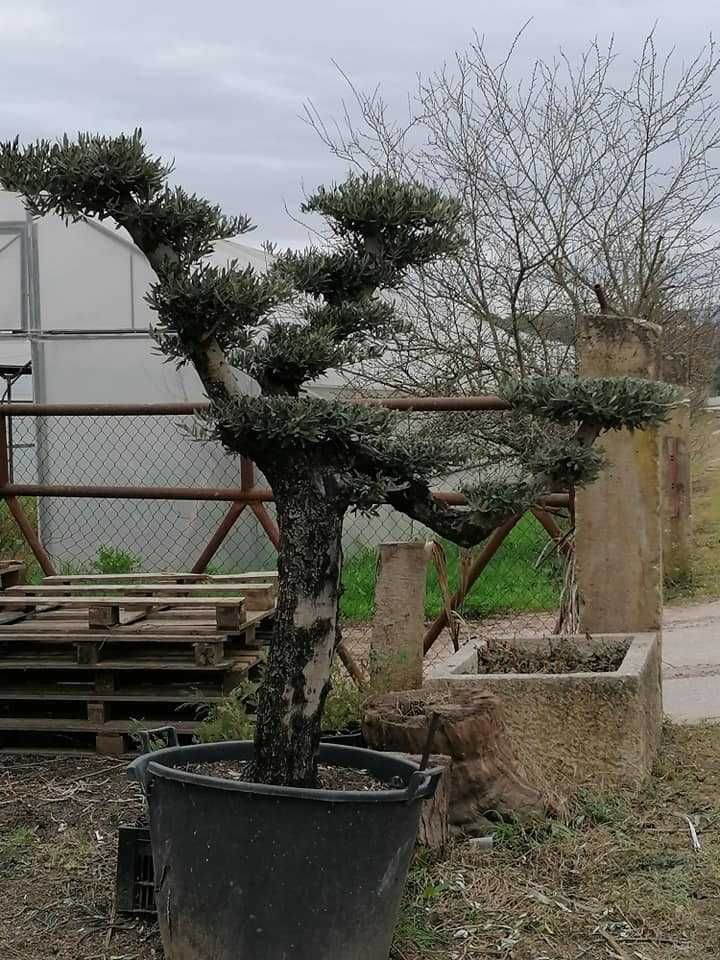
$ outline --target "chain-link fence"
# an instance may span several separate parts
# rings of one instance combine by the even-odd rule
[[[119,415],[14,416],[9,461],[14,485],[39,484],[48,487],[174,487],[220,491],[241,488],[241,460],[225,454],[217,444],[200,442],[191,436],[191,416]],[[189,571],[203,554],[231,506],[230,499],[136,499],[75,495],[26,498],[25,509],[37,523],[40,539],[57,570],[67,572]],[[533,514],[527,514],[511,529],[453,616],[454,630],[443,629],[428,654],[433,660],[447,655],[454,647],[477,637],[530,634],[554,630],[563,573],[558,551],[548,550],[549,535]],[[345,524],[344,590],[341,603],[346,640],[362,659],[369,647],[377,548],[380,542],[435,538],[426,528],[385,506],[372,516],[350,513]],[[276,552],[251,505],[246,506],[209,562],[208,572],[272,569],[276,563]],[[430,563],[425,610],[429,624],[447,608],[448,591],[454,593],[469,560],[453,544],[444,544],[446,578]],[[15,542],[5,529],[0,544],[6,553]],[[261,506],[274,524],[274,506],[269,501]],[[267,486],[259,474],[254,485]],[[14,522],[6,514],[3,525]]]

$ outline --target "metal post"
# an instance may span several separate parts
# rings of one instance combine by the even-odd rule
[[[206,570],[207,566],[224,541],[237,520],[245,508],[247,503],[235,501],[230,507],[220,524],[203,550],[200,556],[190,571],[195,574],[202,573]]]
[[[42,545],[36,533],[24,512],[21,504],[16,496],[4,494],[3,496],[10,512],[17,524],[20,531],[45,574],[51,576],[57,573],[49,556]],[[9,479],[9,461],[7,421],[8,417],[0,413],[0,487],[7,488]]]

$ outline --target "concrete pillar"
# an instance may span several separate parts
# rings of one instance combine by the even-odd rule
[[[631,432],[626,430],[605,432],[597,442],[609,462],[597,481],[576,494],[576,558],[578,585],[581,597],[581,629],[592,634],[621,632],[660,631],[662,615],[662,542],[660,512],[661,495],[659,441],[657,427]],[[582,376],[636,376],[655,380],[659,377],[660,328],[653,324],[631,318],[602,315],[587,317],[578,344],[579,371]]]
[[[374,691],[384,692],[422,687],[423,667],[424,603],[425,597],[427,554],[424,542],[408,543],[384,543],[379,546],[378,566],[375,590],[375,607],[372,626],[371,653],[371,684]]]
[[[690,448],[690,402],[687,398],[683,403],[674,408],[668,421],[660,427],[662,492],[663,563],[664,575],[673,579],[681,579],[689,575],[692,544],[692,502]],[[664,356],[663,361],[663,379],[686,388],[688,383],[688,359],[684,356]]]

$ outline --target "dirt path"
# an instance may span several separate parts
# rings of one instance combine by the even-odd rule
[[[663,631],[664,704],[666,713],[676,721],[720,720],[720,600],[681,607],[669,607],[665,609]]]

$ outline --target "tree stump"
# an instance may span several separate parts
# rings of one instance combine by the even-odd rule
[[[429,719],[436,713],[439,719],[430,749],[452,758],[450,774],[450,823],[456,831],[471,832],[484,822],[487,815],[511,819],[546,813],[546,806],[540,792],[527,782],[522,774],[504,726],[499,702],[489,695],[459,687],[451,691],[432,689],[385,694],[371,698],[365,708],[363,731],[369,747],[384,751],[421,754],[426,747]]]
[[[440,778],[433,798],[423,803],[421,809],[421,815],[418,829],[417,842],[421,845],[433,850],[442,850],[448,842],[450,837],[450,825],[449,818],[451,787],[451,773],[452,761],[450,756],[431,754],[426,765],[430,768],[437,767],[445,767],[444,772]],[[408,755],[411,760],[420,763],[421,755]]]

